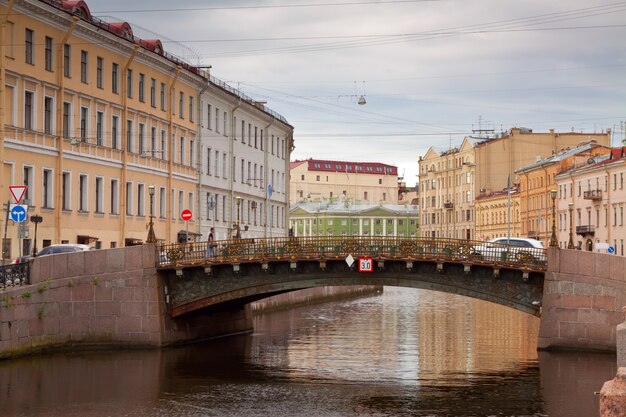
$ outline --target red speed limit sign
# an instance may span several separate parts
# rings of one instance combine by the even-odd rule
[[[359,258],[358,261],[358,271],[361,272],[373,272],[374,267],[373,266],[373,259],[371,258]]]

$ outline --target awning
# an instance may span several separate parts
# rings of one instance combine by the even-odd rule
[[[95,242],[98,241],[98,237],[95,237],[87,235],[77,235],[77,242],[81,243],[90,244]]]

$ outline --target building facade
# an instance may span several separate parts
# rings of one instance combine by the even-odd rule
[[[3,232],[3,261],[32,252],[34,243],[33,225],[6,220],[12,201],[9,187],[27,186],[22,203],[31,215],[42,216],[37,228],[38,248],[55,243],[86,243],[97,248],[124,246],[142,243],[147,237],[147,224],[152,222],[157,240],[167,242],[180,241],[181,230],[204,236],[213,223],[220,228],[220,238],[227,237],[239,213],[249,225],[259,224],[262,215],[274,220],[275,233],[286,235],[288,190],[285,185],[292,142],[292,128],[281,117],[164,50],[160,40],[147,40],[136,37],[130,25],[123,22],[106,22],[91,16],[87,3],[55,0],[18,0],[0,4],[0,159],[2,166],[0,193],[8,202],[0,222]],[[233,142],[235,129],[230,124],[240,111],[246,114],[246,140],[254,139],[256,129],[257,147],[237,148]],[[226,172],[225,180],[206,173],[216,167],[209,159],[207,149],[214,151],[220,146],[220,174]],[[258,180],[253,180],[246,170],[249,163],[263,164]],[[223,197],[220,202],[216,197],[213,218],[208,217],[209,195]],[[248,215],[247,207],[260,213],[259,201],[265,201],[263,214]],[[225,131],[217,123],[229,131],[223,144],[215,145],[216,137],[222,138]],[[184,209],[193,212],[191,220],[185,221],[180,217]],[[279,158],[264,150],[280,146]],[[208,106],[212,106],[214,124],[209,127]],[[275,192],[267,192],[267,181],[272,181]],[[236,212],[234,201],[244,202]],[[272,135],[280,139],[271,144]],[[245,182],[239,173],[246,171]],[[271,196],[261,196],[261,189]]]
[[[275,237],[286,236],[289,194],[288,180],[290,155],[293,145],[293,127],[281,116],[237,90],[230,87],[214,77],[209,77],[208,86],[201,96],[201,121],[200,178],[200,200],[197,205],[201,208],[201,227],[198,232],[206,237],[211,227],[215,227],[216,239],[225,239],[233,236],[238,223],[242,237]]]
[[[313,201],[348,202],[353,205],[366,204],[398,204],[398,172],[397,167],[385,164],[373,162],[355,162],[309,159],[300,161],[295,161],[290,164],[290,204],[293,205],[299,202]]]
[[[612,247],[612,253],[622,256],[626,253],[626,227],[624,213],[626,206],[626,189],[625,185],[626,169],[626,147],[612,148],[608,155],[602,155],[591,158],[584,165],[564,170],[555,176],[557,191],[556,205],[557,219],[557,237],[560,248],[573,247],[589,251],[606,252]]]
[[[564,133],[557,133],[552,130],[546,133],[537,133],[525,128],[513,128],[494,137],[466,137],[460,146],[440,153],[431,147],[418,162],[418,191],[421,208],[421,234],[425,237],[446,237],[460,239],[475,239],[476,220],[475,201],[478,196],[486,195],[506,189],[512,184],[519,182],[515,170],[567,148],[576,147],[580,142],[592,140],[601,145],[608,146],[610,141],[610,131],[598,134]]]
[[[323,236],[377,236],[400,237],[418,237],[419,222],[418,207],[413,205],[352,205],[348,204],[323,202],[300,202],[290,208],[290,228],[294,236],[310,237]]]
[[[521,229],[520,214],[521,210],[519,186],[513,185],[510,191],[506,190],[492,193],[479,195],[476,199],[475,203],[476,217],[476,228],[475,239],[480,240],[488,240],[500,237],[520,237],[524,236]]]
[[[591,141],[582,143],[577,146],[539,160],[515,171],[520,183],[521,203],[520,217],[521,223],[521,236],[534,238],[542,241],[547,247],[552,236],[552,206],[550,190],[556,189],[555,176],[561,172],[586,166],[598,156],[610,154],[610,148]]]

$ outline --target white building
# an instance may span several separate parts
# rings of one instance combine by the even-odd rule
[[[196,216],[200,224],[200,231],[204,240],[208,235],[210,227],[215,227],[216,239],[226,239],[233,236],[238,222],[243,238],[287,236],[289,189],[288,185],[290,152],[293,147],[293,127],[280,115],[265,107],[263,103],[254,100],[210,75],[207,87],[201,94],[200,113],[200,146],[198,157],[200,184],[199,200],[197,205],[202,211]]]

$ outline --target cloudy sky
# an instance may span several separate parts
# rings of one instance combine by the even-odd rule
[[[599,132],[609,127],[615,131],[613,145],[618,145],[626,132],[626,1],[574,0],[388,0],[178,0],[86,0],[93,14],[105,20],[128,20],[138,37],[162,39],[165,49],[197,65],[212,65],[212,74],[285,116],[295,128],[296,147],[292,159],[316,158],[382,162],[397,165],[409,185],[415,183],[418,158],[431,146],[441,151],[460,144],[464,136],[479,128],[506,130],[512,127],[528,127],[536,131],[556,131]],[[365,97],[366,105],[358,105],[360,95]]]

